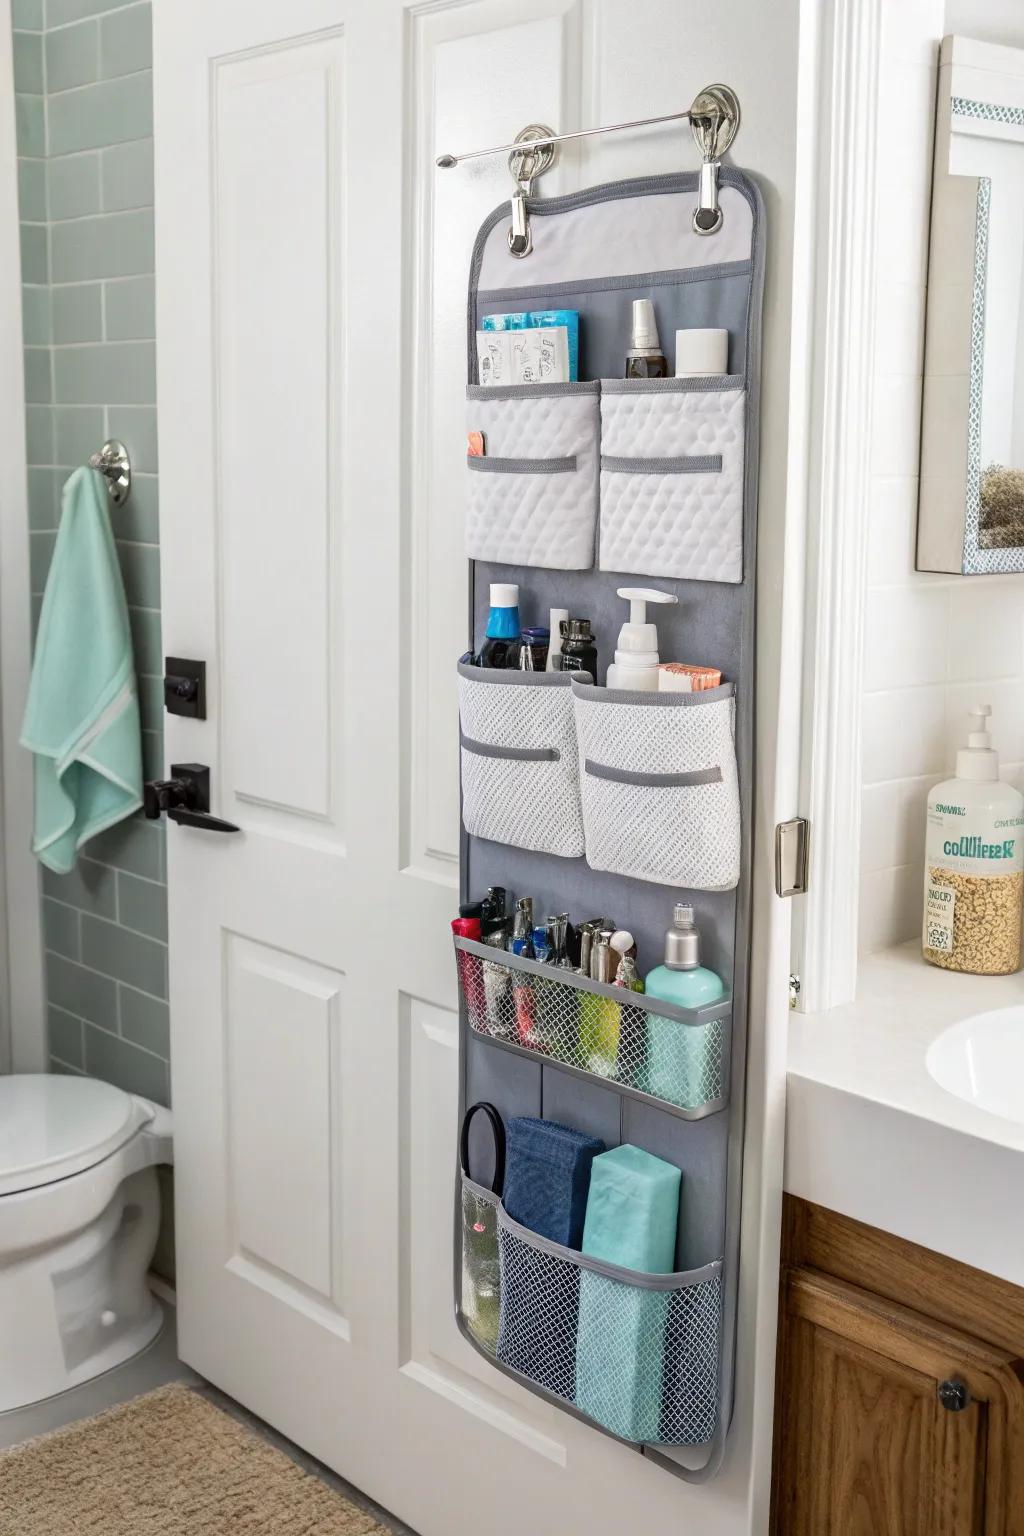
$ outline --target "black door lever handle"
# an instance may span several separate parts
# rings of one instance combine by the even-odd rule
[[[224,833],[236,833],[241,829],[231,822],[210,814],[210,769],[204,764],[175,764],[171,766],[169,779],[149,781],[144,785],[144,814],[149,819],[157,819],[164,813],[178,824],[202,830]]]
[[[198,811],[181,806],[167,808],[168,819],[182,825],[212,832],[231,833],[241,830],[236,824],[202,811]]]

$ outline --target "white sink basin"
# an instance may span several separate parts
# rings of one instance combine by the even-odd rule
[[[946,1091],[982,1109],[1011,1121],[1024,1124],[1024,1003],[967,1018],[948,1028],[934,1040],[927,1053],[927,1068],[934,1080]]]

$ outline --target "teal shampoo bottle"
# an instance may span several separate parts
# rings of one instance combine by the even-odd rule
[[[650,1012],[647,1021],[647,1093],[684,1108],[695,1109],[719,1096],[718,1023],[691,1026]],[[714,972],[700,965],[700,935],[694,925],[693,907],[682,904],[675,905],[673,926],[665,934],[665,963],[651,971],[646,978],[646,995],[687,1008],[698,1008],[719,1001],[726,992],[721,978]]]

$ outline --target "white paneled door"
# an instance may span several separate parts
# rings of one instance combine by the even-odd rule
[[[165,651],[208,664],[208,720],[167,719],[167,761],[210,764],[213,810],[241,827],[233,836],[168,826],[180,1350],[197,1370],[428,1536],[621,1536],[622,1531],[737,1533],[750,1530],[744,1462],[708,1489],[687,1486],[495,1373],[460,1337],[453,1317],[451,1263],[457,1088],[457,1013],[447,926],[457,903],[458,792],[453,661],[465,644],[465,563],[461,552],[465,287],[473,232],[510,186],[503,158],[437,174],[435,153],[508,140],[529,120],[564,126],[682,107],[709,78],[732,78],[727,50],[745,6],[728,0],[731,21],[693,63],[671,0],[155,0],[158,336]],[[565,156],[545,193],[617,176],[695,164],[688,140],[650,136]],[[766,902],[760,918],[767,962],[785,964],[784,918]]]

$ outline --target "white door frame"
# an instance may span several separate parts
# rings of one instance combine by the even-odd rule
[[[0,1072],[45,1070],[47,1054],[42,955],[39,870],[29,846],[33,809],[32,758],[18,745],[31,663],[31,613],[20,265],[20,244],[10,0],[0,0],[0,81],[11,85],[0,91],[0,398],[5,404],[0,413],[0,861],[3,873],[0,883]]]
[[[808,230],[809,278],[814,294],[807,373],[810,389],[810,429],[808,435],[804,690],[800,807],[810,824],[810,884],[794,913],[793,969],[801,984],[797,1008],[818,1013],[854,999],[857,979],[862,770],[861,759],[864,618],[867,588],[871,428],[874,392],[877,118],[883,0],[833,0],[822,10],[820,92],[817,121],[820,138],[816,185],[808,189],[817,207],[816,230]]]

